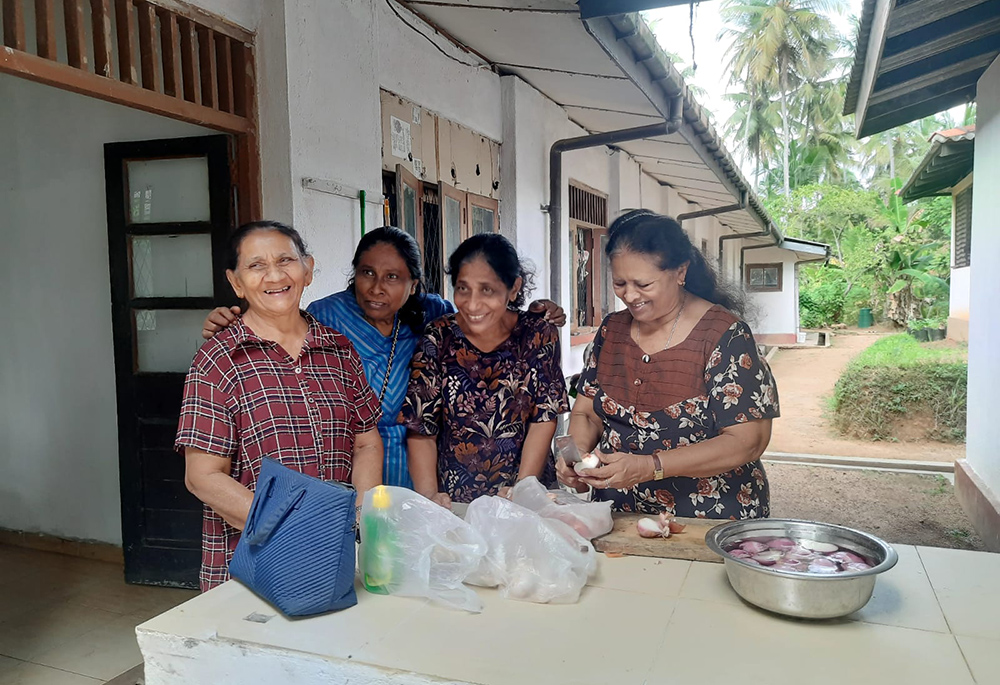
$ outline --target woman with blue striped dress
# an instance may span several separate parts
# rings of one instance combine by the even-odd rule
[[[313,302],[307,309],[319,322],[344,334],[351,342],[360,356],[368,382],[382,404],[382,417],[378,425],[384,447],[383,484],[412,488],[406,453],[406,427],[397,421],[407,390],[410,373],[410,361],[427,324],[438,318],[456,312],[454,305],[437,295],[423,292],[421,258],[418,245],[412,236],[396,227],[384,227],[365,233],[358,245],[352,263],[354,271],[346,289]],[[238,318],[239,307],[215,309],[205,321],[203,335],[208,339]],[[565,312],[551,301],[543,300],[532,303],[529,310],[560,326],[565,323]]]

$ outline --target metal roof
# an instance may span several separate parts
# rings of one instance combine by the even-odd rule
[[[977,82],[982,74],[1000,53],[1000,0],[865,0],[862,10],[856,52],[845,99],[844,114],[856,114],[856,133],[859,138],[871,135],[976,99]]]
[[[831,249],[828,244],[797,238],[784,237],[777,247],[794,252],[799,257],[804,257],[804,261],[811,261],[818,257],[824,257],[829,260]]]
[[[975,126],[967,126],[934,133],[930,138],[931,146],[921,162],[899,193],[901,199],[906,203],[924,197],[949,194],[951,188],[973,171]]]
[[[732,204],[746,192],[747,208],[715,216],[718,221],[735,233],[758,233],[767,226],[780,240],[780,234],[696,100],[638,13],[581,20],[578,7],[569,0],[405,0],[400,3],[492,64],[501,73],[515,74],[562,107],[571,120],[592,134],[656,123],[669,117],[670,98],[682,94],[684,123],[677,133],[615,145],[634,157],[646,173],[694,205],[689,210],[715,208]]]

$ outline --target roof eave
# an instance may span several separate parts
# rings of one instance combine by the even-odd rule
[[[770,231],[780,242],[781,234],[770,218],[707,118],[702,107],[691,95],[684,81],[640,15],[632,13],[606,18],[583,20],[584,26],[617,65],[649,99],[664,118],[669,116],[668,102],[670,98],[679,95],[683,96],[684,124],[678,132],[737,199],[743,191],[747,194],[749,211],[762,229]],[[639,60],[634,48],[635,43],[648,57]],[[628,55],[621,53],[623,44]]]

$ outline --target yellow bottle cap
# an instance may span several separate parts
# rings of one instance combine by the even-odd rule
[[[376,509],[388,509],[391,503],[390,494],[385,485],[379,485],[374,488],[372,496],[372,506]]]

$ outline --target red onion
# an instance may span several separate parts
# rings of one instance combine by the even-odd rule
[[[769,548],[766,543],[755,541],[746,541],[740,544],[740,548],[752,554],[757,554],[765,551]]]
[[[796,544],[793,540],[788,538],[776,538],[766,543],[770,549],[786,552],[798,546]]]
[[[770,566],[782,559],[782,552],[775,550],[767,550],[754,555],[753,559],[761,565]]]
[[[845,572],[857,572],[872,569],[873,562],[850,550],[840,548],[834,544],[808,540],[794,540],[784,537],[765,538],[757,537],[736,540],[726,545],[725,551],[732,557],[751,564],[765,566],[780,570],[829,575]]]

